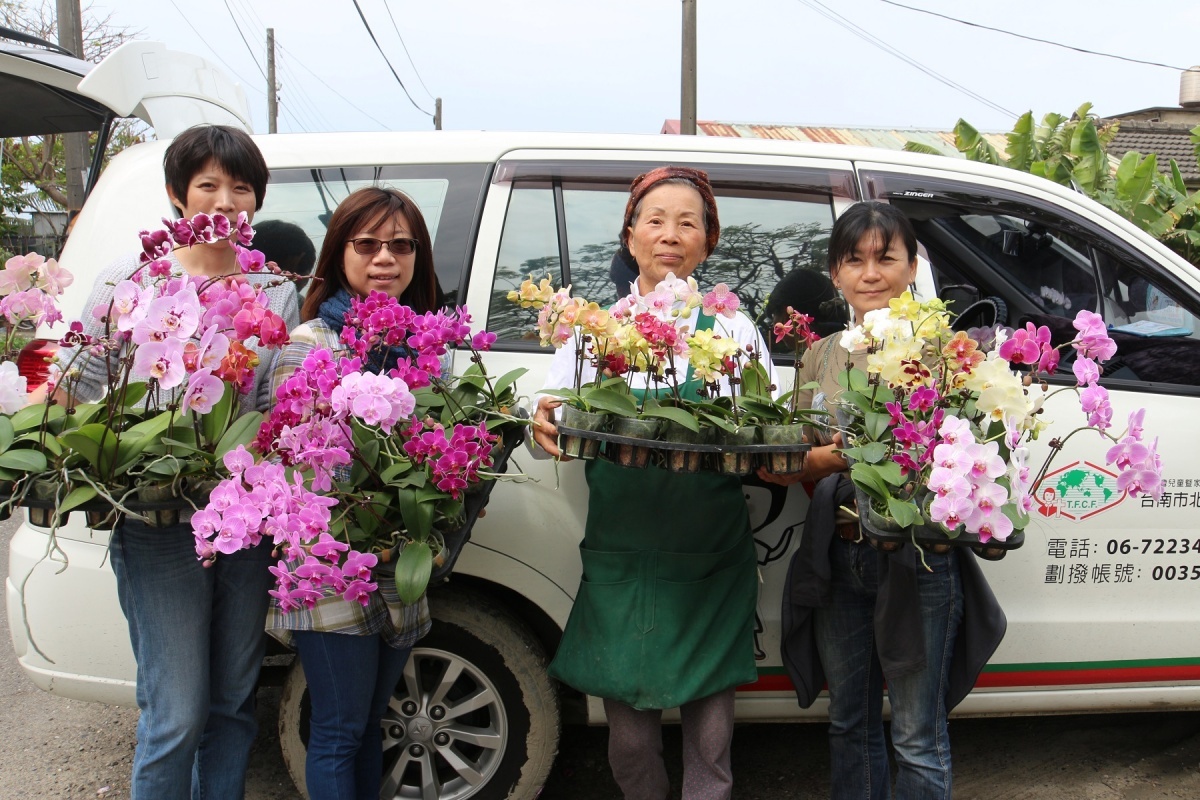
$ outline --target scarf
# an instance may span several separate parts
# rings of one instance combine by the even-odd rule
[[[345,315],[351,311],[351,296],[347,289],[341,287],[337,292],[322,303],[318,310],[318,317],[336,333],[340,335],[345,325]],[[409,355],[409,350],[401,345],[388,348],[377,347],[368,352],[364,367],[366,371],[377,374],[386,374],[396,367],[401,359]]]

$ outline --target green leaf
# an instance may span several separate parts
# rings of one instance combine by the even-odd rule
[[[262,412],[254,411],[238,417],[233,421],[217,443],[213,451],[218,460],[223,458],[225,454],[234,450],[240,445],[247,446],[254,440],[261,425],[264,416]]]
[[[81,505],[86,502],[95,498],[98,494],[97,490],[89,485],[85,485],[76,487],[70,491],[58,509],[59,513],[64,513]]]
[[[765,367],[760,361],[751,361],[742,372],[744,393],[771,397],[773,393],[770,380]]]
[[[37,448],[45,451],[57,458],[63,454],[63,448],[56,438],[36,431],[23,434],[15,438],[14,444],[25,442],[32,442]]]
[[[395,559],[395,583],[398,596],[405,605],[410,605],[418,601],[426,590],[432,571],[433,557],[429,545],[423,542],[408,542]]]
[[[868,411],[865,415],[865,426],[867,434],[871,439],[879,440],[887,433],[891,425],[891,415],[888,413],[883,413],[872,411]]]
[[[852,465],[850,471],[853,482],[868,493],[882,504],[887,502],[890,492],[890,487],[880,476],[876,467],[859,462]]]
[[[494,385],[494,392],[497,398],[510,386],[517,380],[528,372],[528,368],[518,368],[507,373],[498,379]]]
[[[632,397],[607,388],[596,388],[582,393],[583,402],[590,408],[626,416],[635,416],[637,412],[637,405]]]
[[[72,427],[77,428],[89,423],[96,414],[101,410],[106,408],[106,404],[96,403],[78,404],[74,409],[70,421]]]
[[[220,399],[212,405],[211,409],[207,414],[201,415],[201,430],[205,443],[211,444],[218,441],[227,429],[236,399],[236,390],[233,384],[227,384]]]
[[[903,485],[905,481],[905,477],[901,466],[896,462],[889,459],[877,465],[876,468],[880,477],[891,486],[898,487]]]
[[[694,432],[699,432],[699,425],[694,415],[685,409],[673,406],[665,406],[656,403],[652,406],[648,400],[642,416],[647,417],[665,419],[676,423]]]
[[[48,462],[45,455],[39,451],[20,449],[10,450],[0,455],[0,468],[15,470],[27,473],[33,473],[45,471],[48,467]]]
[[[412,488],[401,488],[397,493],[401,514],[405,528],[413,539],[422,540],[426,539],[432,529],[434,507],[432,503],[426,503],[420,502],[418,492],[422,490]]]
[[[861,453],[860,460],[870,464],[877,464],[881,462],[886,458],[888,450],[887,445],[881,442],[869,442],[857,448]]]
[[[889,497],[887,502],[889,514],[899,525],[907,527],[916,524],[921,519],[920,511],[917,505],[910,501],[903,501]]]
[[[5,416],[0,416],[0,452],[7,451],[13,443],[15,434],[13,426],[9,418]]]
[[[1005,160],[980,132],[964,120],[960,119],[954,128],[956,149],[965,154],[970,160],[998,165],[1005,165]]]
[[[936,155],[940,156],[945,154],[936,148],[926,144],[909,140],[905,144],[903,149],[908,152],[912,152],[930,155]]]
[[[384,483],[390,482],[397,477],[412,470],[413,466],[412,463],[406,460],[402,460],[394,463],[385,468],[380,474],[380,480]]]
[[[126,407],[132,407],[141,401],[148,391],[148,384],[144,382],[135,382],[127,385],[123,399],[122,405]]]
[[[118,460],[118,444],[115,434],[103,423],[91,423],[73,431],[67,431],[59,436],[60,442],[85,458],[98,475],[108,475]]]
[[[351,481],[355,486],[365,483],[376,464],[380,453],[380,442],[373,438],[357,446],[356,450],[359,457],[354,460],[351,472]]]
[[[41,404],[34,404],[21,409],[11,416],[10,421],[15,432],[18,432],[37,427],[42,423],[44,413],[49,423],[65,416],[65,411],[61,405],[53,405],[48,408]]]

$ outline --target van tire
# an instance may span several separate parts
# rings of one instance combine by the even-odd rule
[[[534,800],[544,785],[556,756],[560,730],[559,698],[554,681],[547,676],[545,650],[526,626],[482,593],[446,589],[430,598],[433,626],[429,634],[417,643],[392,707],[384,716],[384,779],[386,788],[393,766],[414,761],[403,775],[409,783],[395,788],[394,798],[421,797],[418,781],[436,769],[439,800]],[[433,706],[421,701],[416,713],[405,717],[396,709],[411,698],[407,682],[416,677],[440,676],[446,667],[462,668],[462,676],[452,684],[450,691],[492,690],[496,698],[483,708],[469,712],[471,727],[501,728],[506,732],[497,748],[481,748],[451,740],[442,745],[435,739],[440,732],[436,721],[424,737],[430,746],[419,758],[412,757],[413,737],[399,733],[411,722],[433,720],[425,713]],[[284,682],[279,713],[279,734],[283,759],[298,790],[306,799],[305,758],[309,719],[307,684],[298,658]],[[485,780],[472,788],[437,752],[441,746],[476,763]],[[427,701],[430,684],[422,683]]]

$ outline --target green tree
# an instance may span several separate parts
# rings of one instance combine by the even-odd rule
[[[12,211],[33,206],[45,208],[47,203],[59,209],[66,207],[65,158],[60,134],[49,134],[42,136],[8,138],[1,140],[3,168],[0,172],[0,210]],[[0,0],[0,26],[24,32],[47,41],[57,41],[56,3],[52,0]],[[89,3],[83,10],[85,60],[98,62],[124,42],[136,36],[139,32],[113,24],[111,15],[97,16]],[[115,125],[105,152],[104,165],[116,153],[147,138],[147,127],[138,120],[123,120]],[[89,135],[89,147],[94,150],[97,134]]]
[[[961,118],[954,128],[956,148],[970,160],[1010,167],[1039,176],[1069,187],[1074,187],[1145,230],[1191,263],[1200,265],[1200,192],[1188,192],[1175,159],[1169,161],[1169,174],[1160,173],[1156,156],[1129,151],[1116,166],[1106,151],[1118,129],[1119,122],[1105,123],[1091,114],[1091,103],[1083,103],[1070,118],[1056,113],[1046,114],[1035,127],[1032,112],[1023,114],[1008,134],[1004,155],[997,151],[978,130]],[[906,151],[939,154],[935,149],[910,141],[905,146]],[[1200,160],[1200,125],[1191,131],[1195,155]]]

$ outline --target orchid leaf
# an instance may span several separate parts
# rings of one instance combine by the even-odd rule
[[[591,408],[625,416],[635,416],[637,412],[637,405],[632,397],[609,388],[600,387],[586,392],[582,394],[583,401]]]
[[[887,413],[882,413],[871,411],[867,411],[865,415],[865,424],[867,435],[871,438],[876,440],[881,439],[891,426],[891,415]]]
[[[73,410],[70,423],[72,427],[77,428],[89,423],[98,412],[106,407],[104,404],[97,403],[78,404]]]
[[[403,488],[398,490],[397,495],[404,527],[412,538],[416,540],[425,540],[432,529],[433,513],[434,509],[432,504],[420,502],[417,488]]]
[[[377,439],[371,438],[362,443],[358,443],[356,447],[357,457],[354,461],[351,473],[351,482],[356,485],[360,485],[366,482],[367,478],[378,462],[380,450],[380,444]]]
[[[878,464],[875,467],[880,477],[886,482],[892,486],[896,487],[904,485],[905,477],[902,467],[897,463],[889,459]]]
[[[674,406],[668,406],[648,401],[642,413],[644,417],[663,419],[674,422],[694,432],[699,432],[699,425],[694,415],[685,409]]]
[[[66,497],[58,508],[60,514],[71,510],[93,499],[98,496],[97,490],[93,487],[89,485],[77,486],[69,492]]]
[[[61,442],[84,457],[100,475],[107,475],[116,462],[118,454],[118,445],[116,436],[105,424],[93,423],[81,427],[77,430],[65,432],[59,437]]]
[[[10,420],[15,433],[40,426],[45,415],[49,423],[64,416],[66,412],[61,405],[46,406],[42,404],[34,404],[21,409],[11,416]]]
[[[31,432],[25,433],[15,438],[14,444],[25,442],[32,442],[40,449],[44,450],[57,458],[63,454],[63,448],[56,438],[45,435],[40,432]]]
[[[494,385],[494,394],[498,397],[510,386],[514,384],[517,380],[528,372],[528,368],[522,367],[509,372],[497,379]]]
[[[395,585],[398,596],[405,605],[410,605],[418,601],[426,590],[432,571],[433,557],[429,545],[424,542],[408,542],[395,559]]]
[[[886,503],[890,495],[890,488],[880,475],[878,470],[875,466],[858,462],[851,466],[851,476],[855,484],[881,503]]]
[[[237,449],[238,446],[248,446],[256,437],[264,416],[262,412],[255,411],[236,417],[217,443],[214,449],[214,454],[218,460],[223,458],[225,454]]]
[[[756,394],[770,396],[772,392],[770,379],[765,367],[760,361],[751,361],[742,372],[743,390],[748,394]]]
[[[48,467],[48,461],[43,453],[33,450],[18,449],[0,453],[0,468],[15,470],[27,473],[44,472]]]
[[[10,420],[6,417],[0,415],[0,452],[7,451],[12,445],[14,440],[15,432]]]
[[[384,483],[389,483],[397,477],[412,470],[413,466],[410,462],[401,460],[394,463],[383,470],[380,474],[380,480]]]
[[[145,382],[135,382],[127,385],[122,400],[122,405],[126,407],[132,407],[138,404],[146,394],[148,390],[148,384]]]
[[[893,518],[901,526],[908,527],[918,523],[921,518],[918,506],[914,503],[910,501],[902,501],[890,496],[887,500],[889,516]]]
[[[877,464],[885,459],[887,452],[887,446],[879,442],[870,442],[863,445],[850,448],[846,448],[839,451],[846,457],[869,464]]]
[[[219,440],[228,427],[236,396],[236,390],[233,384],[226,384],[221,398],[215,402],[209,412],[201,416],[201,431],[205,442],[210,444]]]

